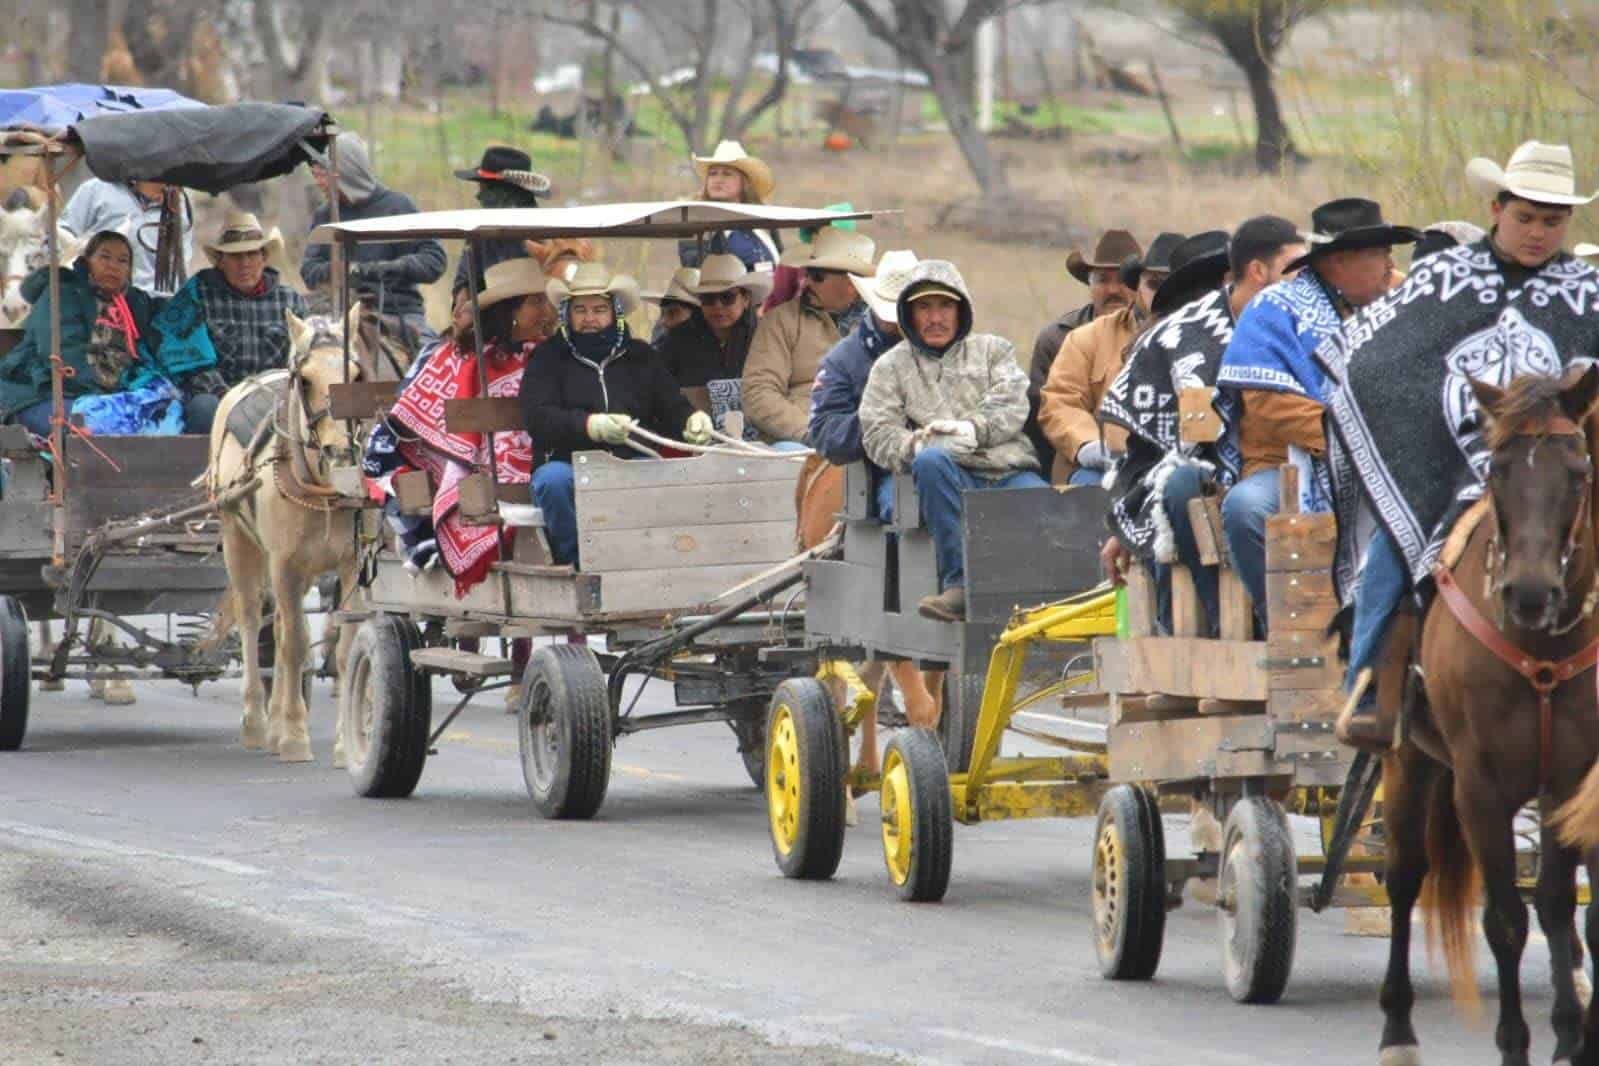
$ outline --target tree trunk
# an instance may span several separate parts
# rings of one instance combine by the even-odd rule
[[[1257,123],[1257,134],[1255,150],[1257,168],[1264,173],[1278,173],[1287,165],[1303,162],[1305,158],[1297,149],[1282,115],[1272,67],[1258,60],[1244,67]]]
[[[918,66],[928,75],[932,89],[951,133],[961,151],[985,201],[998,202],[1010,199],[1011,193],[1003,168],[991,153],[988,139],[977,126],[968,82],[961,76],[954,58],[939,53],[930,45],[923,52]]]
[[[100,82],[102,64],[107,45],[110,26],[110,10],[106,0],[68,0],[67,9],[70,24],[66,57],[67,63],[66,77],[71,81],[95,83]]]

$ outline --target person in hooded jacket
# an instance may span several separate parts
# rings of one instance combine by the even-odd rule
[[[934,542],[940,592],[923,598],[917,608],[923,616],[943,621],[963,621],[966,604],[962,539],[963,491],[1044,486],[1036,453],[1023,430],[1028,415],[1027,380],[1010,342],[993,334],[972,334],[973,308],[967,285],[953,262],[925,259],[914,268],[897,304],[897,318],[905,338],[879,358],[869,374],[859,413],[866,456],[884,470],[912,473],[923,515]]]
[[[434,239],[401,242],[366,242],[353,248],[351,270],[355,295],[368,307],[405,332],[405,347],[412,352],[438,338],[427,322],[419,286],[432,283],[443,275],[447,262],[443,247]],[[365,143],[354,133],[340,133],[337,144],[338,191],[341,222],[409,214],[419,210],[410,196],[382,185],[373,174]],[[309,290],[331,287],[331,244],[308,244],[300,266],[301,278]],[[326,198],[333,180],[328,167],[313,162],[312,175]],[[312,215],[312,229],[329,222],[330,209],[325,202]]]
[[[709,415],[694,410],[657,353],[644,341],[631,337],[624,316],[638,305],[637,283],[625,275],[613,275],[602,262],[579,263],[568,279],[550,278],[546,291],[551,303],[557,305],[560,324],[557,333],[533,350],[519,389],[523,415],[539,465],[532,476],[532,495],[542,511],[555,562],[577,564],[578,535],[571,458],[574,451],[600,448],[627,459],[639,456],[626,443],[635,425],[698,445],[710,442],[713,425]]]

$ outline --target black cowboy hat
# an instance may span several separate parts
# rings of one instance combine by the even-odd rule
[[[1182,306],[1220,284],[1230,267],[1230,237],[1226,231],[1212,230],[1191,236],[1174,247],[1169,258],[1169,275],[1157,290],[1151,302],[1151,311],[1157,315],[1164,315]]]
[[[1168,273],[1171,269],[1170,257],[1172,252],[1185,238],[1183,234],[1166,231],[1157,235],[1141,258],[1136,255],[1126,257],[1120,265],[1119,272],[1122,283],[1129,288],[1137,289],[1144,269]]]
[[[461,169],[453,172],[458,179],[477,182],[500,182],[513,185],[540,196],[550,193],[551,185],[548,177],[533,170],[531,157],[527,153],[509,146],[489,146],[485,150],[477,167],[472,169]]]
[[[1129,256],[1136,258],[1142,254],[1142,249],[1131,233],[1125,230],[1113,229],[1103,232],[1090,255],[1085,256],[1080,249],[1073,249],[1066,261],[1066,271],[1084,285],[1090,284],[1091,272],[1101,269],[1118,269]]]
[[[1316,259],[1332,252],[1414,243],[1421,238],[1421,232],[1412,227],[1387,223],[1383,218],[1380,205],[1373,201],[1361,198],[1344,198],[1322,204],[1312,211],[1312,232],[1303,235],[1310,247],[1306,253],[1285,266],[1285,272],[1296,271],[1312,263]]]

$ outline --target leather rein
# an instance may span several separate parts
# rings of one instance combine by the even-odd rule
[[[1559,661],[1543,660],[1523,650],[1506,636],[1500,626],[1489,620],[1459,585],[1451,571],[1441,563],[1435,565],[1431,573],[1441,598],[1455,619],[1475,640],[1528,683],[1539,697],[1539,788],[1547,790],[1553,759],[1553,694],[1558,687],[1599,663],[1599,636],[1568,658]],[[1582,535],[1591,522],[1594,473],[1590,455],[1588,476],[1560,558],[1560,573],[1563,582]],[[1490,495],[1489,502],[1493,533],[1484,567],[1487,571],[1486,592],[1490,599],[1496,596],[1502,580],[1503,555],[1498,548],[1498,518]],[[1541,439],[1572,435],[1585,441],[1581,428],[1565,417],[1553,417],[1522,435]],[[1576,617],[1569,624],[1551,630],[1556,636],[1570,631],[1592,615],[1599,600],[1599,569]]]

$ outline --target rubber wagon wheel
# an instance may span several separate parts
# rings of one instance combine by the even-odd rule
[[[1257,796],[1244,798],[1235,805],[1225,824],[1218,890],[1218,911],[1227,988],[1235,1002],[1269,1005],[1279,1000],[1290,977],[1297,936],[1298,873],[1297,858],[1285,812],[1276,801]]]
[[[1097,818],[1091,876],[1091,891],[1096,950],[1102,975],[1111,980],[1147,980],[1153,977],[1160,962],[1166,918],[1165,863],[1163,828],[1155,798],[1143,788],[1122,783],[1103,796]]]
[[[21,747],[26,732],[31,696],[31,662],[28,634],[28,621],[22,604],[13,597],[0,595],[0,751],[15,751]]]
[[[737,740],[739,752],[743,765],[753,785],[758,789],[764,788],[766,780],[766,699],[741,701],[734,709],[735,716],[728,722]]]
[[[773,694],[766,721],[765,778],[769,833],[776,863],[786,878],[824,881],[834,875],[841,859],[845,830],[845,782],[847,751],[841,722],[825,687],[815,677],[786,679]]]
[[[539,648],[531,657],[526,668],[518,714],[521,763],[526,788],[540,814],[550,819],[589,819],[602,807],[608,787],[613,743],[611,711],[604,674],[595,655],[584,645],[553,645]]]
[[[952,669],[944,676],[942,710],[938,726],[938,737],[945,754],[949,773],[959,773],[968,770],[974,748],[985,675],[963,676]]]
[[[346,678],[341,691],[339,720],[350,778],[357,794],[369,798],[405,798],[414,792],[426,762],[431,724],[431,692],[428,675],[412,666],[411,653],[422,645],[419,631],[407,618],[382,612],[361,623],[349,649]]]
[[[901,898],[913,902],[935,902],[942,899],[948,887],[952,863],[953,817],[948,771],[943,749],[934,733],[925,729],[908,729],[896,735],[885,750],[881,785],[882,839],[886,868]]]

